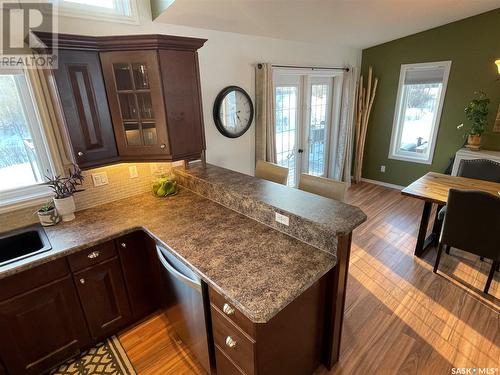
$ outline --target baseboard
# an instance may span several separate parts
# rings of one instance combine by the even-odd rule
[[[382,186],[394,189],[401,190],[405,188],[405,186],[398,185],[384,182],[370,179],[364,178],[360,179],[365,182],[366,182]]]

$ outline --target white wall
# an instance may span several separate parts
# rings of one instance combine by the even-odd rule
[[[156,33],[206,38],[207,42],[199,51],[200,68],[208,162],[248,174],[253,174],[254,168],[255,133],[253,125],[242,137],[235,139],[226,138],[216,130],[212,116],[212,108],[214,100],[219,91],[229,85],[242,86],[254,99],[254,65],[259,62],[269,62],[277,64],[295,65],[338,66],[346,64],[359,68],[361,59],[361,50],[349,47],[316,45],[231,33],[165,24],[149,21],[149,1],[141,0],[141,26],[61,17],[59,21],[59,32],[87,35],[112,35]]]

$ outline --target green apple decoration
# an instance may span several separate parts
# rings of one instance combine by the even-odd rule
[[[153,185],[153,192],[156,196],[161,197],[163,197],[177,193],[177,182],[174,180],[164,177],[162,177],[157,180]]]

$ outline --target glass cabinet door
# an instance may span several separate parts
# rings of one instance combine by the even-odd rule
[[[148,50],[146,51],[115,51],[101,52],[100,56],[112,118],[116,142],[120,157],[124,158],[145,159],[152,157],[162,159],[168,159],[171,155],[167,129],[166,112],[163,96],[162,81],[157,50]]]
[[[114,80],[116,88],[125,137],[128,146],[137,146],[154,145],[158,143],[155,116],[151,95],[148,67],[146,62],[132,63],[123,62],[113,63]]]

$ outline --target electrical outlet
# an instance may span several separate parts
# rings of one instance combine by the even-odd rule
[[[138,177],[138,173],[137,168],[134,164],[133,166],[129,166],[129,174],[130,178],[136,178]]]
[[[381,165],[380,168],[380,172],[385,173],[386,169],[386,166],[385,165]]]
[[[108,180],[107,173],[105,172],[99,172],[101,173],[96,173],[92,174],[92,180],[95,187],[106,185],[109,183]]]
[[[284,225],[289,226],[289,217],[285,215],[280,214],[276,212],[275,213],[275,221]]]

